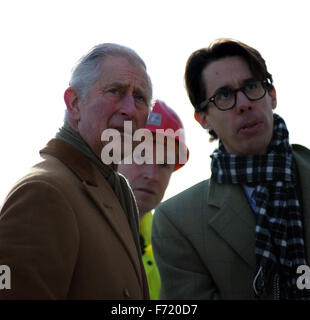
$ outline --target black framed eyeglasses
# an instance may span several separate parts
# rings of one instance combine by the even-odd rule
[[[234,108],[236,104],[237,94],[238,91],[242,91],[245,96],[251,101],[254,101],[262,99],[265,96],[267,89],[271,88],[272,84],[271,83],[271,79],[267,78],[263,80],[252,79],[245,81],[243,86],[239,88],[235,89],[231,88],[227,86],[222,87],[216,90],[215,94],[208,99],[202,102],[198,107],[198,111],[205,111],[209,103],[212,102],[215,106],[217,108],[222,111],[226,111]]]

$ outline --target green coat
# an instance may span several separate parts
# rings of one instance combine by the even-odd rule
[[[163,203],[158,207],[154,215],[152,233],[152,242],[154,255],[160,272],[162,287],[160,298],[165,299],[255,299],[252,285],[255,268],[255,215],[250,207],[241,185],[219,184],[211,179],[197,184]],[[293,150],[298,169],[302,195],[306,256],[309,264],[310,260],[310,151],[299,145],[294,145]]]

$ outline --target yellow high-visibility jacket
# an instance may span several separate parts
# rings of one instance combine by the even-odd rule
[[[153,253],[151,242],[151,229],[152,225],[153,215],[151,210],[144,215],[140,221],[140,235],[142,236],[144,244],[142,250],[142,259],[144,266],[148,284],[149,288],[150,300],[158,300],[160,291],[161,285],[160,275],[154,258]]]

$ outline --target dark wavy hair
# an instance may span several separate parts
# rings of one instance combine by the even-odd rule
[[[272,76],[268,71],[265,61],[259,52],[255,49],[239,41],[225,38],[214,40],[209,47],[200,49],[192,53],[187,61],[185,71],[185,84],[187,93],[192,104],[197,112],[200,111],[199,106],[206,98],[206,85],[202,78],[202,73],[205,67],[212,62],[227,57],[239,56],[245,60],[254,76],[261,80],[268,78],[270,81],[270,86],[269,90],[273,88],[273,81]],[[214,131],[210,131],[211,136],[216,139],[217,135]]]

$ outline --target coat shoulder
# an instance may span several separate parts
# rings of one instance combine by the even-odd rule
[[[304,146],[298,144],[294,144],[292,145],[293,149],[293,152],[295,156],[304,157],[308,159],[310,158],[310,150]]]
[[[295,159],[300,170],[306,170],[308,173],[308,171],[310,167],[310,150],[302,145],[294,144],[293,146],[292,144],[293,150],[293,155]]]
[[[77,178],[75,174],[64,164],[60,160],[55,157],[51,156],[46,156],[38,163],[33,166],[26,175],[19,179],[15,184],[11,190],[9,194],[10,194],[24,185],[30,183],[34,185],[47,184],[53,186],[59,190],[68,190],[68,188],[72,188],[72,185],[76,184]]]
[[[24,176],[17,180],[8,193],[0,207],[1,212],[3,212],[17,201],[21,202],[25,205],[31,206],[33,201],[35,201],[37,206],[42,205],[45,209],[48,198],[53,196],[54,198],[53,202],[57,201],[63,205],[65,203],[70,206],[68,201],[71,197],[78,185],[76,182],[77,178],[69,168],[56,158],[52,156],[45,157],[31,168],[29,170]]]

